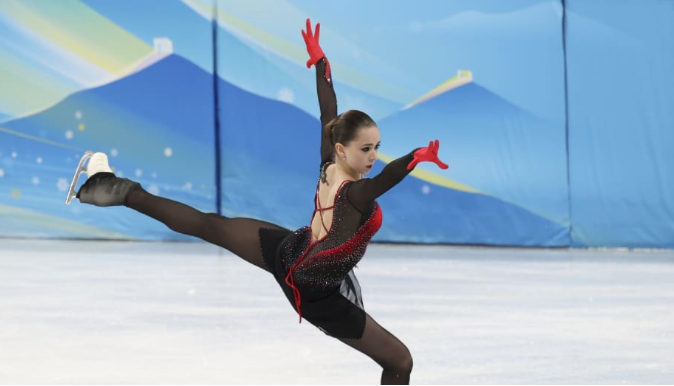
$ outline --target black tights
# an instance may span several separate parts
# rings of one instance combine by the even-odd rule
[[[155,219],[161,222],[174,231],[200,238],[208,242],[226,249],[250,263],[268,271],[263,259],[259,235],[259,229],[285,230],[283,228],[268,222],[245,218],[229,218],[212,213],[207,214],[181,203],[153,195],[139,188],[131,191],[126,199],[126,206]],[[367,314],[365,328],[362,338],[357,340],[341,340],[346,344],[370,357],[383,368],[381,384],[408,384],[412,367],[412,358],[409,351],[402,342],[382,327]]]
[[[171,200],[153,195],[140,188],[131,191],[126,198],[126,206],[155,219],[163,223],[169,228],[174,231],[199,238],[210,243],[226,249],[250,263],[263,269],[268,270],[263,260],[259,234],[261,228],[276,230],[285,230],[283,228],[271,223],[245,218],[229,218],[213,213],[203,213],[187,205]]]
[[[412,357],[407,347],[393,335],[377,323],[370,315],[366,315],[366,323],[364,332],[362,338],[357,340],[345,339],[340,339],[341,341],[371,358],[383,368],[381,379],[381,385],[405,385],[409,384],[413,363]]]

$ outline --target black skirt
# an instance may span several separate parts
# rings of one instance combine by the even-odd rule
[[[344,279],[340,286],[328,291],[322,290],[318,292],[311,291],[311,295],[299,288],[302,295],[301,307],[302,318],[308,321],[329,336],[341,339],[360,339],[364,332],[366,315],[364,309],[360,286],[352,269]],[[281,254],[284,249],[285,244],[289,242],[291,238],[299,236],[295,232],[288,230],[276,230],[261,228],[259,234],[263,258],[268,270],[272,273],[292,307],[296,312],[296,307],[292,288],[285,283],[287,272],[281,262]],[[294,253],[300,254],[304,251],[295,251]]]

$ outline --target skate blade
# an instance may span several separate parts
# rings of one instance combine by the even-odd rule
[[[76,197],[77,194],[76,189],[77,184],[81,174],[86,172],[86,168],[84,166],[87,161],[95,154],[91,151],[86,151],[82,157],[75,172],[68,191],[65,203],[66,205],[70,205],[72,199]]]

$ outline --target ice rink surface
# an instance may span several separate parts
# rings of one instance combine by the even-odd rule
[[[302,324],[271,275],[214,246],[203,243],[155,243],[0,239],[0,383],[5,384],[277,384],[378,384],[381,369],[367,357],[317,330],[305,320]],[[369,314],[408,346],[414,358],[412,384],[674,384],[674,251],[642,251],[493,248],[372,244],[356,270]]]

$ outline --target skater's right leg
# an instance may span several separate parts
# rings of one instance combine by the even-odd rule
[[[259,234],[260,229],[286,230],[282,227],[266,222],[245,218],[228,218],[212,213],[204,213],[182,203],[153,195],[147,192],[136,182],[115,176],[107,163],[107,155],[97,152],[91,159],[87,168],[88,179],[77,194],[81,202],[101,206],[109,206],[124,205],[159,221],[163,223],[174,231],[199,238],[228,250],[254,265],[267,270],[266,266],[263,260]]]

